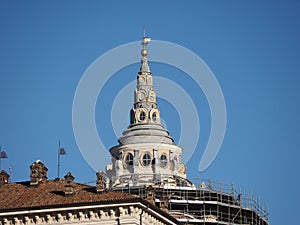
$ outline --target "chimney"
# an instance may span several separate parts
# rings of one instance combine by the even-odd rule
[[[75,178],[72,176],[71,172],[69,172],[64,176],[65,180],[65,196],[69,196],[73,194],[74,191],[73,182]]]
[[[2,170],[0,173],[0,185],[5,184],[9,183],[8,182],[9,177],[10,177],[5,170]]]
[[[100,170],[100,171],[96,173],[97,176],[96,191],[98,193],[105,191],[106,189],[105,173],[104,172]]]
[[[39,160],[35,161],[30,167],[30,184],[31,186],[35,186],[42,182],[47,180],[47,172],[48,170],[46,166]]]

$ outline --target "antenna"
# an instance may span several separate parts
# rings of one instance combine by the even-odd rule
[[[12,164],[9,168],[10,175],[9,179],[9,183],[13,182],[12,181],[13,165],[12,167]]]
[[[144,34],[143,36],[145,39],[146,35],[146,29],[144,24],[143,29],[143,34]]]

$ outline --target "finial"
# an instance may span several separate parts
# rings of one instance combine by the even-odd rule
[[[151,42],[151,38],[147,37],[146,36],[146,29],[144,25],[143,30],[144,34],[142,43],[143,47],[142,52],[141,50],[141,55],[144,57],[146,57],[148,54],[146,47],[149,42]]]

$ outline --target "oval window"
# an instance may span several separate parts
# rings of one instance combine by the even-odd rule
[[[130,153],[128,153],[125,157],[125,163],[128,165],[133,165],[133,155]]]
[[[144,111],[142,111],[139,116],[140,121],[144,121],[146,119],[146,115]]]
[[[142,161],[143,166],[147,166],[150,165],[151,161],[151,155],[149,153],[145,153],[143,156]]]
[[[155,122],[157,120],[157,116],[155,111],[152,115],[152,120]]]
[[[168,159],[166,155],[164,154],[163,153],[160,157],[161,168],[162,167],[166,167],[168,163]]]

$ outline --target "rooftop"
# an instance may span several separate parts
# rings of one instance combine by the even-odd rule
[[[31,186],[29,181],[27,182],[7,183],[9,184],[0,185],[0,211],[9,211],[13,209],[31,208],[35,208],[37,207],[41,208],[45,207],[46,208],[56,206],[93,203],[130,200],[136,199],[136,200],[141,198],[129,194],[117,192],[109,191],[105,191],[101,193],[96,193],[95,187],[78,183],[73,182],[74,191],[72,195],[66,196],[64,191],[65,189],[65,180],[47,180],[36,186]]]

